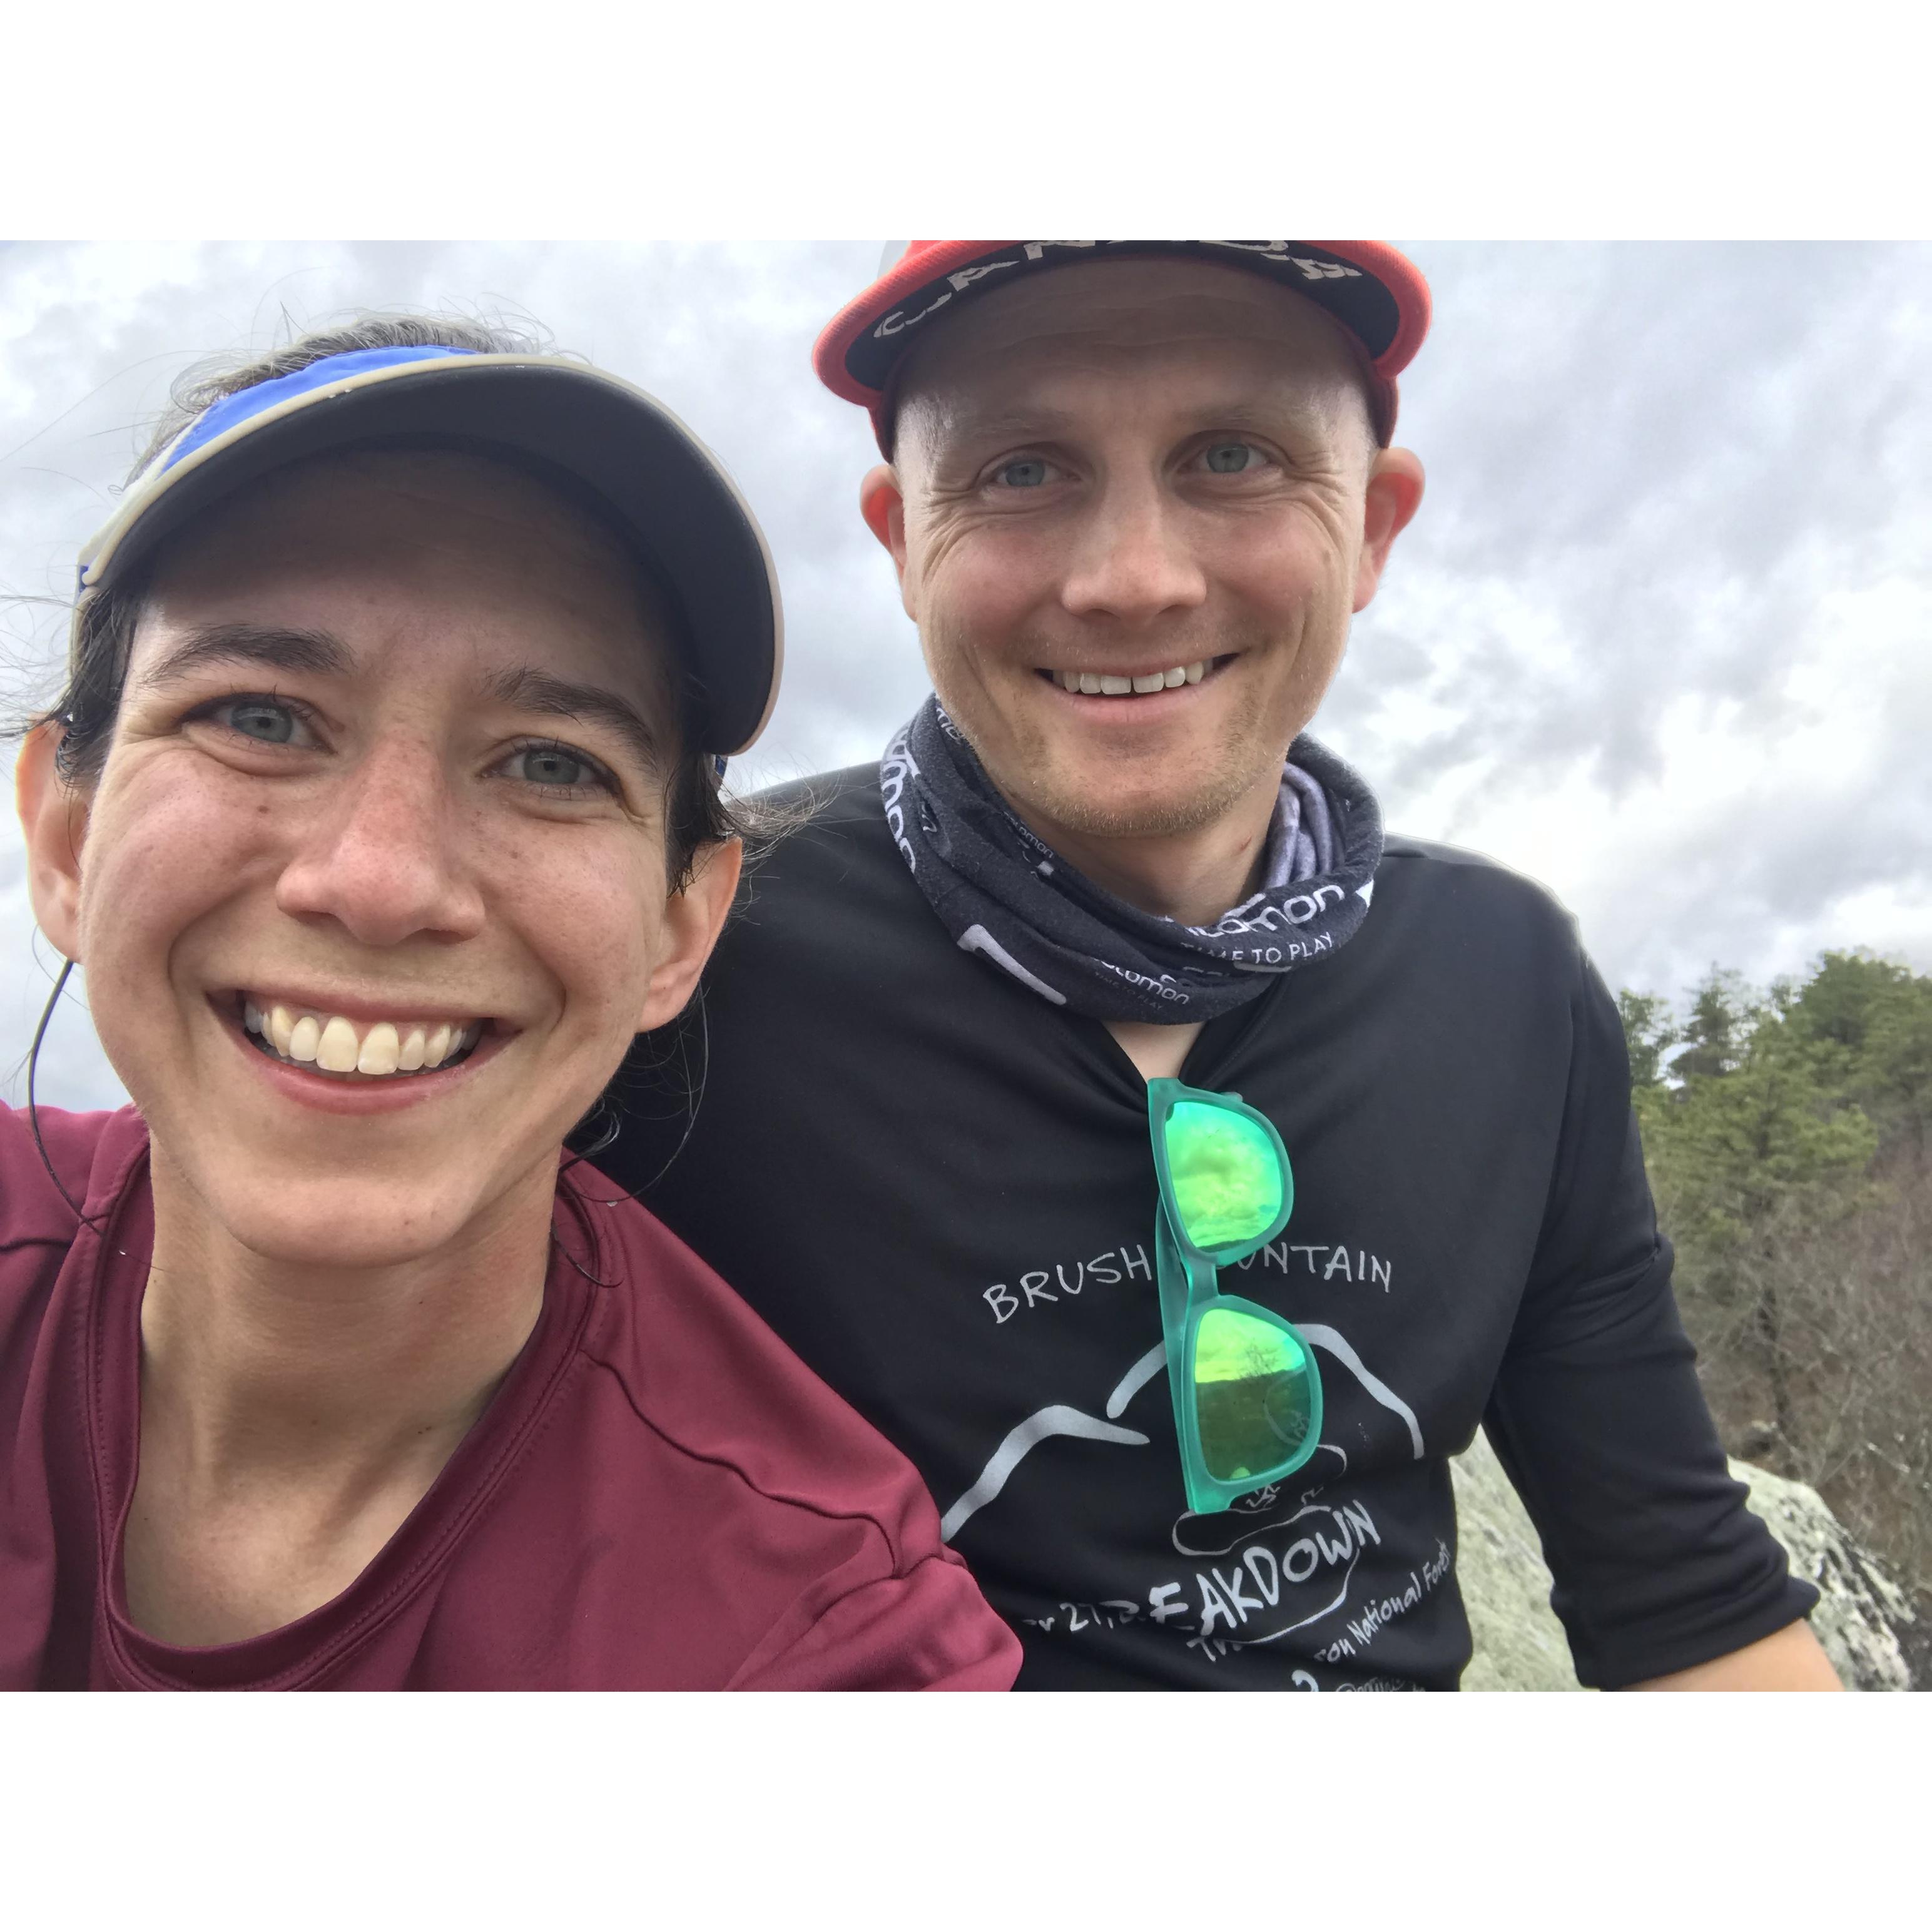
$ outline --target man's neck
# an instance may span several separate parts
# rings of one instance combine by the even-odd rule
[[[1277,778],[1252,788],[1209,824],[1189,832],[1124,836],[1095,834],[1043,821],[1019,806],[1013,808],[1043,842],[1086,877],[1142,911],[1191,926],[1209,926],[1252,894],[1260,882],[1280,788]]]
[[[1100,836],[1050,823],[1016,805],[1012,808],[1057,854],[1093,881],[1142,911],[1192,926],[1209,926],[1252,894],[1260,882],[1280,786],[1272,778],[1244,794],[1210,824],[1190,832],[1129,837]],[[1144,1078],[1177,1076],[1202,1024],[1108,1021],[1106,1026]]]

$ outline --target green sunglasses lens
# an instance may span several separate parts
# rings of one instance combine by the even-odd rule
[[[1209,1250],[1258,1238],[1276,1219],[1282,1208],[1284,1186],[1280,1160],[1269,1137],[1256,1123],[1225,1108],[1180,1100],[1169,1110],[1165,1124],[1166,1147],[1175,1210],[1186,1237],[1198,1249]]]
[[[1312,1420],[1313,1396],[1310,1365],[1304,1348],[1291,1333],[1237,1309],[1214,1305],[1203,1315],[1196,1331],[1193,1375],[1195,1402],[1202,1458],[1210,1473],[1220,1481],[1232,1482],[1264,1473],[1292,1460],[1306,1442]]]

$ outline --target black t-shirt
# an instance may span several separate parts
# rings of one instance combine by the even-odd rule
[[[813,1368],[911,1456],[933,1491],[948,1538],[1025,1645],[1023,1688],[1454,1688],[1471,1650],[1457,1586],[1450,1456],[1483,1424],[1539,1528],[1580,1677],[1610,1687],[1706,1660],[1783,1628],[1816,1601],[1728,1474],[1676,1310],[1633,1121],[1618,1016],[1562,910],[1534,884],[1468,854],[1391,838],[1362,928],[1334,956],[1300,967],[1197,1038],[1181,1078],[1245,1097],[1280,1128],[1295,1173],[1293,1216],[1279,1239],[1221,1284],[1288,1316],[1315,1348],[1327,1399],[1321,1448],[1300,1472],[1220,1514],[1190,1514],[1183,1489],[1151,1262],[1156,1196],[1144,1081],[1102,1024],[1055,1008],[948,938],[890,841],[872,766],[812,782],[819,811],[755,871],[710,970],[703,1013],[674,1044],[650,1036],[614,1089],[626,1122],[598,1162],[692,1244]],[[680,1105],[667,1061],[703,1079],[694,1124]]]

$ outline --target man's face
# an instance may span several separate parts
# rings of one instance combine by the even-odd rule
[[[937,692],[1001,790],[1039,830],[1125,838],[1184,833],[1213,823],[1250,794],[1273,797],[1287,746],[1312,717],[1341,658],[1352,613],[1369,601],[1387,548],[1420,498],[1420,470],[1406,452],[1376,449],[1358,364],[1338,327],[1309,302],[1247,271],[1192,262],[1131,259],[1054,270],[974,299],[918,349],[902,382],[896,466],[874,471],[865,491],[867,520],[894,554]]]

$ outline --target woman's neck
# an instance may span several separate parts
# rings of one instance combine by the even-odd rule
[[[157,1240],[142,1307],[140,1472],[122,1552],[126,1606],[138,1628],[164,1641],[192,1646],[237,1642],[290,1622],[338,1594],[356,1579],[413,1510],[484,1408],[533,1329],[542,1308],[556,1178],[554,1162],[529,1174],[501,1197],[485,1220],[431,1255],[381,1267],[334,1268],[268,1258],[248,1250],[214,1219],[158,1147],[152,1162]]]
[[[143,1406],[184,1433],[181,1443],[197,1468],[271,1468],[292,1458],[306,1468],[380,1461],[387,1451],[454,1429],[459,1439],[528,1338],[542,1306],[555,1186],[554,1163],[532,1172],[456,1240],[431,1254],[382,1266],[349,1268],[262,1256],[218,1222],[158,1147],[152,1166],[157,1236],[142,1317]]]

